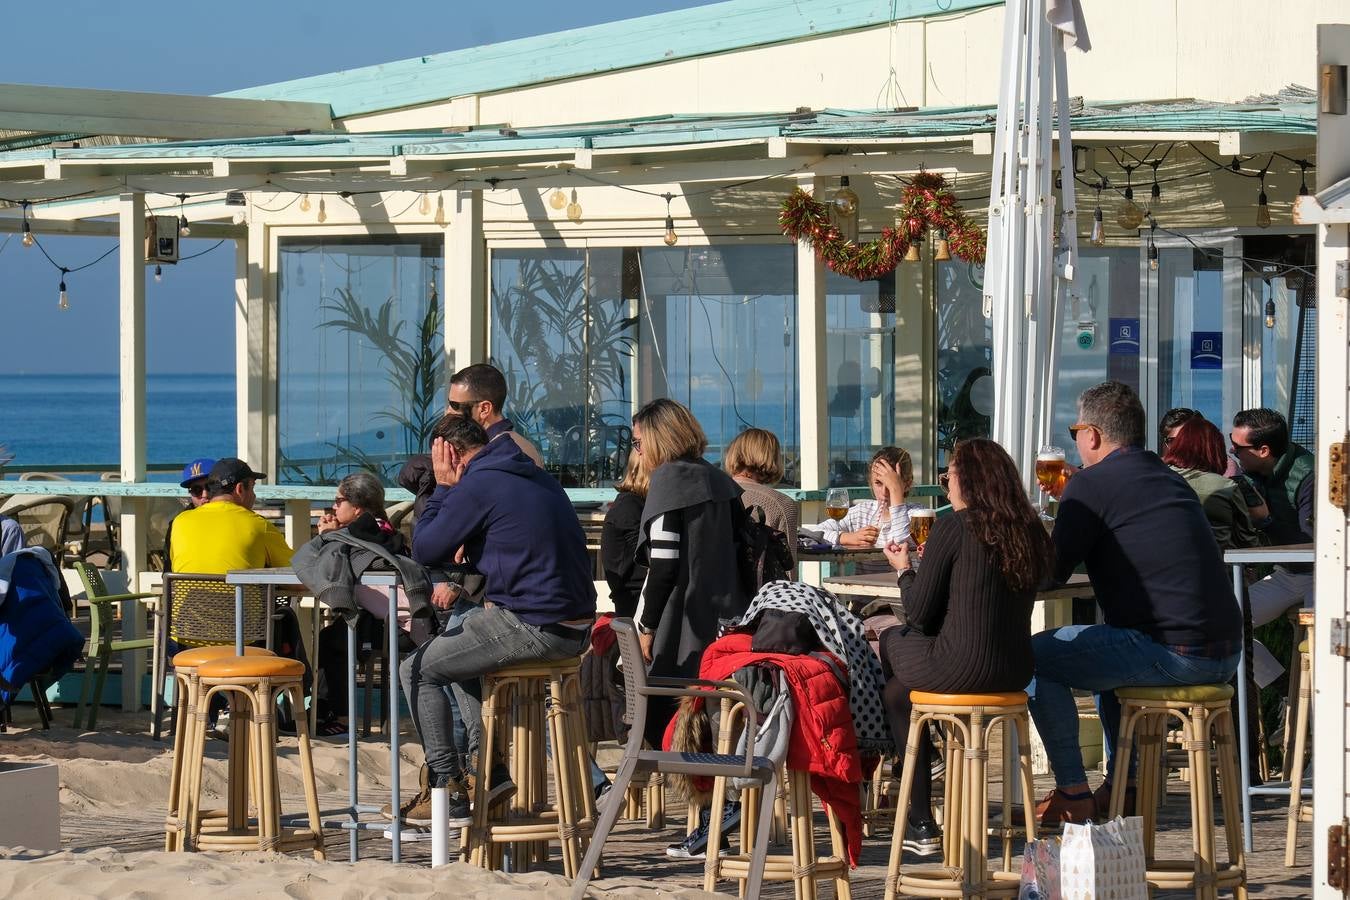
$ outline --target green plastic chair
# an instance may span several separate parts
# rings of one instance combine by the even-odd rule
[[[157,592],[108,594],[101,573],[96,567],[84,562],[75,562],[74,567],[78,572],[85,587],[90,608],[90,634],[83,682],[73,724],[76,729],[80,729],[85,709],[89,710],[88,728],[94,730],[108,669],[114,653],[131,650],[152,649],[156,643],[154,638],[127,640],[113,640],[114,604],[130,600],[137,600],[158,596]],[[97,675],[92,680],[89,675],[97,664]]]

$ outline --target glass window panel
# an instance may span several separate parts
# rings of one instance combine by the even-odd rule
[[[430,431],[444,408],[444,340],[441,328],[442,239],[430,238],[355,238],[281,241],[278,260],[279,318],[278,440],[281,469],[278,482],[329,483],[352,471],[367,469],[390,481],[408,455],[424,451]]]
[[[827,271],[826,284],[826,333],[827,407],[829,426],[829,485],[865,485],[869,482],[868,464],[876,449],[895,443],[895,272],[880,279],[862,282]]]
[[[1237,336],[1224,335],[1223,264],[1221,252],[1211,252],[1188,247],[1159,250],[1159,269],[1153,275],[1158,293],[1159,324],[1159,414],[1176,407],[1196,408],[1209,422],[1224,422],[1223,395],[1223,361],[1241,351]],[[1209,335],[1219,333],[1219,345],[1211,344]]]
[[[1248,275],[1249,288],[1257,298],[1256,309],[1260,310],[1263,324],[1261,331],[1261,389],[1262,405],[1287,415],[1289,409],[1297,345],[1296,341],[1299,321],[1299,308],[1295,295],[1283,277],[1262,277],[1258,275]],[[1273,301],[1275,314],[1267,327],[1265,313],[1267,301]]]
[[[992,373],[992,323],[982,313],[983,267],[956,260],[935,263],[936,340],[937,416],[937,468],[945,468],[947,458],[956,441],[968,438],[990,436],[994,397]]]

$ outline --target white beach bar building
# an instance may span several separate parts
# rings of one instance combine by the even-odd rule
[[[234,241],[236,322],[238,453],[285,485],[329,484],[353,465],[394,471],[440,413],[447,372],[489,358],[509,374],[508,414],[540,445],[549,466],[578,499],[602,499],[621,471],[634,408],[664,395],[690,404],[708,431],[713,458],[747,424],[777,432],[789,455],[787,483],[809,499],[831,484],[862,485],[872,449],[893,442],[913,452],[920,481],[932,481],[955,438],[989,432],[992,327],[982,308],[982,267],[945,256],[931,231],[914,260],[869,281],[840,276],[779,230],[780,204],[797,186],[829,200],[846,177],[858,198],[861,242],[893,224],[902,190],[917,172],[939,173],[974,221],[986,217],[1004,7],[986,0],[733,0],[712,5],[203,97],[0,85],[0,230],[119,236],[123,482],[145,482],[144,294],[146,274],[175,254],[174,241],[146,245],[146,228],[171,239],[178,218],[197,236]],[[1291,201],[1316,187],[1315,24],[1349,19],[1343,3],[1309,0],[1272,9],[1256,0],[1085,0],[1095,49],[1068,57],[1081,261],[1063,329],[1054,434],[1072,419],[1076,393],[1107,376],[1137,385],[1153,420],[1170,406],[1190,406],[1221,422],[1243,407],[1267,404],[1291,413],[1296,439],[1311,441],[1316,304],[1313,227],[1292,224]],[[128,570],[142,567],[133,502],[125,531]],[[292,490],[292,538],[309,511],[306,490]]]

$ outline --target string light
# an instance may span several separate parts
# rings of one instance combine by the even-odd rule
[[[156,283],[161,283],[163,277],[162,268],[160,264],[156,264],[153,276]]]
[[[1309,164],[1306,160],[1300,160],[1298,164],[1300,168],[1300,186],[1298,190],[1298,196],[1305,196],[1309,195],[1309,189],[1306,182],[1306,174]]]
[[[676,232],[673,217],[671,211],[671,203],[674,195],[668,192],[663,195],[666,202],[665,233],[663,240],[666,246],[674,246],[678,241],[678,235]]]
[[[434,222],[437,226],[444,227],[448,224],[444,205],[444,199],[443,194],[438,192]]]
[[[1152,168],[1152,182],[1150,190],[1151,201],[1151,205],[1156,206],[1161,201],[1161,188],[1157,178],[1157,174],[1158,168],[1162,161],[1162,158],[1154,161],[1150,164]]]
[[[309,212],[311,208],[311,201],[307,192],[302,195],[299,204],[299,208],[301,212]]]
[[[70,270],[65,267],[60,267],[61,277],[59,284],[59,293],[58,308],[62,311],[68,311],[70,307],[65,276]]]
[[[1262,228],[1268,228],[1271,224],[1271,218],[1267,195],[1265,189],[1265,170],[1262,170],[1260,178],[1260,188],[1258,196],[1256,219],[1256,226]]]
[[[579,202],[576,190],[574,188],[571,193],[571,199],[566,208],[566,214],[569,220],[575,223],[580,223],[582,219],[582,207]]]
[[[834,194],[831,202],[835,217],[843,237],[847,240],[856,243],[858,235],[858,215],[859,199],[857,194],[851,189],[849,176],[845,175],[840,177],[840,186]]]
[[[1159,270],[1159,252],[1154,239],[1154,234],[1157,227],[1156,221],[1153,221],[1150,217],[1150,225],[1149,240],[1147,254],[1149,269],[1155,272]]]
[[[27,201],[23,201],[22,206],[23,217],[22,228],[22,245],[26,248],[30,248],[34,245],[35,241],[28,218],[30,203]]]
[[[316,219],[318,223],[322,224],[326,222],[328,217],[327,215],[325,199],[321,196]]]
[[[422,192],[418,204],[418,210],[421,215],[428,215],[431,211],[430,197],[427,192]]]
[[[1273,329],[1275,325],[1276,315],[1276,308],[1273,298],[1269,298],[1264,305],[1264,324],[1267,329]]]
[[[1102,186],[1099,183],[1096,189],[1097,195],[1097,200],[1093,215],[1093,223],[1090,234],[1089,243],[1099,247],[1104,246],[1106,242],[1104,223],[1103,211],[1100,204]]]
[[[1126,167],[1127,184],[1124,191],[1124,202],[1117,216],[1117,223],[1124,231],[1137,231],[1143,220],[1143,212],[1135,202],[1131,182],[1133,168]]]
[[[189,195],[179,193],[178,197],[180,204],[180,214],[178,226],[178,231],[181,238],[189,237],[191,233],[191,228],[185,213],[184,204]]]
[[[568,200],[566,194],[560,189],[555,188],[549,198],[549,204],[553,210],[562,210],[567,204]]]

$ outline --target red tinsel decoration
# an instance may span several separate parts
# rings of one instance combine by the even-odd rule
[[[934,173],[920,173],[903,189],[897,217],[903,228],[883,228],[880,237],[863,245],[845,240],[831,220],[828,205],[798,188],[783,202],[780,214],[781,232],[798,241],[809,241],[821,259],[832,271],[861,281],[874,279],[894,270],[914,241],[921,240],[929,229],[945,231],[951,254],[965,261],[983,263],[987,239],[980,228],[969,221],[942,176]]]

